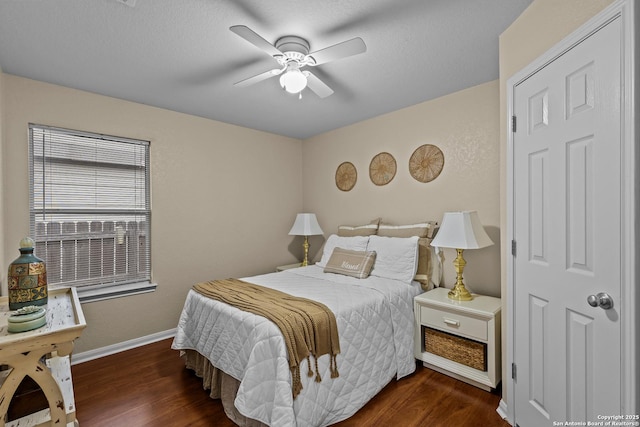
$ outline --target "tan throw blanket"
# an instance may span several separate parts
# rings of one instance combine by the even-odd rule
[[[308,362],[309,369],[308,376],[313,376],[310,357],[313,356],[315,361],[315,381],[320,383],[321,379],[318,369],[317,358],[325,354],[330,354],[330,361],[331,377],[335,379],[339,375],[336,363],[336,356],[340,351],[336,319],[334,314],[324,304],[308,299],[293,296],[276,290],[235,279],[226,279],[200,283],[194,285],[193,289],[201,294],[216,300],[229,304],[242,310],[262,316],[275,323],[281,330],[285,340],[289,357],[289,365],[292,375],[292,390],[294,399],[302,389],[300,377],[300,362],[306,358]]]

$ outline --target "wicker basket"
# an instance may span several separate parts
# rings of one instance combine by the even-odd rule
[[[457,336],[434,329],[426,327],[424,327],[424,345],[425,351],[445,358],[481,371],[487,371],[487,351],[486,344]]]

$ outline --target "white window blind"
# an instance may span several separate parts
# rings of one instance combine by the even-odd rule
[[[149,142],[124,138],[30,124],[30,209],[31,233],[36,243],[35,254],[46,262],[48,284],[53,285],[92,287],[107,287],[145,281],[150,281],[150,225]]]

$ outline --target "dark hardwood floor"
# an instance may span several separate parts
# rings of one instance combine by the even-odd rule
[[[170,349],[171,340],[164,340],[159,342],[77,365],[72,367],[78,421],[82,427],[199,426],[233,427],[233,423],[227,419],[219,401],[210,399],[207,391],[203,390],[201,380],[185,367],[177,351]],[[351,418],[335,425],[340,427],[355,426],[464,426],[509,427],[508,423],[502,420],[496,412],[500,397],[498,393],[489,393],[426,368],[420,365],[414,374],[400,381],[393,380],[371,401]]]

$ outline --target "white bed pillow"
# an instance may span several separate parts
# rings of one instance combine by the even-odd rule
[[[369,236],[360,236],[344,237],[333,234],[327,239],[324,245],[323,253],[320,261],[316,263],[317,266],[325,268],[329,260],[335,247],[338,247],[349,250],[361,251],[365,251],[369,240]]]
[[[374,235],[369,237],[369,241],[366,250],[376,252],[376,259],[370,275],[385,278],[393,279],[401,281],[405,283],[411,283],[417,271],[418,259],[418,244],[419,238],[415,236],[403,238],[395,237],[386,237]]]

